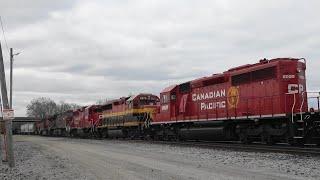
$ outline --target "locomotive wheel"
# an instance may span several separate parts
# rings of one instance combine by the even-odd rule
[[[296,139],[294,142],[296,146],[304,146],[304,142],[305,143],[303,138],[299,139]]]
[[[108,133],[106,129],[102,129],[102,130],[101,134],[102,138],[108,138]]]
[[[304,139],[303,138],[299,139],[287,138],[288,145],[289,144],[292,146],[303,146],[304,144]]]
[[[149,135],[145,135],[144,137],[143,135],[143,139],[147,141],[149,141],[154,140],[152,139],[154,138]]]
[[[253,141],[249,140],[249,138],[246,132],[241,132],[239,135],[239,139],[242,144],[249,144]]]
[[[266,132],[264,133],[262,133],[261,136],[261,141],[266,143],[267,145],[271,145],[275,144],[273,137],[268,133]]]
[[[70,131],[70,137],[75,137],[75,136],[73,131]]]
[[[100,129],[99,128],[96,132],[96,138],[98,139],[102,138],[102,134]]]
[[[266,140],[267,145],[274,145],[275,143],[275,142],[272,136],[268,136],[267,141]]]
[[[292,137],[286,137],[286,142],[291,145],[294,146],[294,141]]]

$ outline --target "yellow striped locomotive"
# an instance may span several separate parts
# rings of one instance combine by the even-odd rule
[[[126,137],[135,138],[144,137],[150,124],[155,114],[158,110],[159,99],[156,95],[148,94],[144,94],[143,93],[110,101],[105,104],[101,106],[102,113],[101,120],[101,126],[98,127],[99,134],[103,137],[114,137],[112,138]]]

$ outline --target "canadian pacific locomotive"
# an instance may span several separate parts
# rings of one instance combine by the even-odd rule
[[[156,95],[148,94],[140,94],[110,101],[102,105],[94,105],[81,108],[72,112],[48,118],[37,125],[38,133],[52,135],[91,136],[125,138],[146,138],[168,140],[191,139],[204,139],[239,140],[244,143],[255,141],[261,141],[271,144],[277,142],[287,142],[292,144],[301,143],[320,143],[319,93],[313,95],[306,90],[306,64],[305,59],[283,58],[268,60],[264,59],[255,64],[250,64],[230,69],[220,74],[215,74],[176,85],[169,86],[161,91],[159,99]],[[57,126],[49,125],[58,120],[61,125]],[[60,130],[55,132],[54,128]],[[311,104],[310,109],[307,104]]]
[[[102,114],[101,126],[98,127],[98,132],[104,137],[127,137],[136,138],[146,136],[150,127],[150,124],[154,116],[157,111],[159,99],[157,96],[150,94],[140,94],[135,96],[125,97],[105,103],[107,104],[101,106]]]

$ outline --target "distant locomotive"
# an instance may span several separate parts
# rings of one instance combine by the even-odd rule
[[[77,136],[84,136],[138,138],[148,138],[168,140],[187,139],[209,139],[238,140],[244,143],[255,141],[260,141],[272,144],[276,142],[287,142],[292,144],[301,143],[313,143],[320,144],[319,94],[315,95],[317,109],[312,107],[310,113],[308,109],[309,96],[306,90],[306,78],[305,74],[306,64],[304,59],[280,58],[269,60],[262,60],[258,63],[237,67],[221,73],[165,88],[160,94],[160,98],[151,94],[140,94],[110,101],[102,105],[94,105],[78,109],[69,114],[69,118],[65,118],[66,135]],[[36,125],[45,134],[52,135],[52,119],[57,120],[59,116],[55,116]]]
[[[92,136],[96,136],[96,128],[100,125],[99,123],[101,114],[101,110],[99,105],[89,105],[91,106],[86,106],[81,108],[74,111],[73,112],[72,117],[69,122],[67,126],[67,132],[72,136],[79,136],[83,137]]]
[[[119,99],[107,102],[105,105],[101,106],[102,112],[102,120],[101,125],[98,129],[100,134],[104,137],[129,137],[134,138],[141,137],[145,136],[148,131],[151,122],[157,110],[159,99],[157,96],[150,94],[139,94],[132,96],[128,97],[124,97]]]

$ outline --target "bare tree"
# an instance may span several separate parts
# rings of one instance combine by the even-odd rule
[[[58,105],[57,103],[57,106],[56,113],[60,114],[69,110],[74,110],[79,108],[82,107],[78,105],[73,103],[66,103],[62,101],[60,101]]]
[[[101,105],[105,104],[108,100],[107,98],[103,99],[98,99],[100,100],[96,101],[96,104]]]
[[[69,110],[73,110],[79,108],[80,108],[80,106],[76,104],[72,103],[66,103],[62,101],[57,104],[52,100],[49,98],[44,97],[40,97],[40,98],[33,99],[27,106],[27,115],[30,117],[35,117],[39,119],[44,119],[55,114],[59,114]]]
[[[40,97],[40,98],[33,99],[27,106],[27,115],[31,117],[35,117],[39,119],[44,119],[47,117],[55,114],[57,110],[57,106],[55,102],[49,98],[44,97]]]
[[[72,110],[79,109],[81,106],[77,104],[73,103],[69,103],[69,104],[71,108],[70,110]]]

